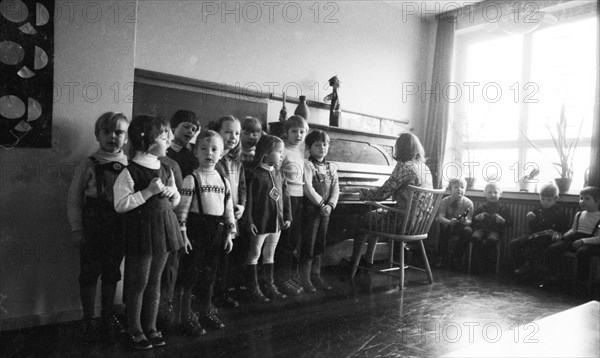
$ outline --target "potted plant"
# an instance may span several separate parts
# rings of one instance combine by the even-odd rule
[[[554,179],[559,189],[560,193],[565,193],[569,191],[572,180],[573,172],[573,161],[575,150],[578,144],[581,130],[583,125],[583,121],[580,123],[576,138],[569,141],[567,138],[567,119],[565,113],[564,103],[561,108],[560,120],[556,125],[556,132],[555,134],[547,123],[546,128],[548,129],[558,155],[559,161],[554,161],[547,157],[538,146],[521,131],[521,135],[527,140],[529,144],[548,159],[554,166],[560,176],[561,177]]]

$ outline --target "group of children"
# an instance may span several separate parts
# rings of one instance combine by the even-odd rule
[[[83,310],[83,337],[88,343],[94,340],[96,330],[94,316],[97,280],[102,279],[102,327],[108,332],[115,329],[127,334],[129,347],[136,349],[147,349],[167,344],[156,323],[177,324],[187,335],[200,335],[206,332],[205,328],[218,329],[225,327],[213,306],[213,299],[222,306],[237,307],[239,297],[232,294],[236,288],[251,302],[266,302],[321,289],[332,289],[320,276],[321,256],[324,252],[329,217],[337,204],[339,189],[336,169],[325,159],[329,146],[328,134],[317,129],[308,134],[308,123],[301,116],[293,116],[286,120],[284,139],[265,134],[258,119],[248,116],[241,121],[230,115],[210,123],[208,130],[201,130],[200,120],[192,111],[179,110],[168,121],[162,117],[141,115],[129,121],[123,114],[110,112],[99,117],[95,125],[95,136],[101,147],[77,167],[68,197],[68,213],[74,243],[80,248],[80,297]],[[123,299],[125,304],[127,327],[125,331],[115,313],[114,301],[117,283],[121,279],[120,266],[124,256],[125,260]],[[129,157],[121,149],[129,141],[131,145]],[[192,300],[195,296],[199,312],[192,312]],[[310,156],[304,159],[305,147]]]
[[[588,187],[581,190],[579,200],[581,211],[577,212],[569,229],[569,219],[563,210],[557,204],[559,193],[558,187],[551,182],[542,186],[540,192],[540,205],[526,214],[529,226],[529,233],[509,241],[509,259],[515,274],[520,275],[529,274],[540,281],[541,286],[559,282],[558,262],[562,253],[575,251],[577,260],[577,271],[575,279],[576,293],[582,293],[588,276],[592,257],[600,254],[600,188]],[[495,258],[491,254],[495,251],[497,242],[502,239],[506,229],[513,224],[508,208],[500,199],[502,192],[497,183],[488,183],[483,191],[487,202],[474,209],[473,202],[465,196],[466,182],[462,179],[451,179],[448,186],[451,195],[441,201],[438,218],[441,227],[440,238],[440,256],[444,263],[454,267],[460,266],[464,261],[466,246],[471,242],[476,249],[474,256],[479,259],[480,267],[490,263],[495,263]]]

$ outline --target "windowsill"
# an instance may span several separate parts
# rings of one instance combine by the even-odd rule
[[[523,192],[507,191],[503,191],[501,198],[506,199],[518,200],[539,201],[539,193],[531,192]],[[579,194],[575,192],[565,194],[561,194],[557,202],[575,203],[579,201]],[[483,190],[473,189],[467,189],[465,196],[470,197],[478,197],[483,198],[484,196]]]

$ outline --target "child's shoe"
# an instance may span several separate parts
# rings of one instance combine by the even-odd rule
[[[320,275],[312,274],[311,277],[311,281],[314,287],[318,289],[319,290],[325,290],[327,291],[332,290],[332,286],[327,283]]]
[[[121,337],[125,334],[126,330],[117,317],[114,313],[111,313],[102,317],[102,327],[105,334],[109,336]]]
[[[210,328],[215,329],[221,329],[225,328],[225,324],[221,321],[214,310],[210,310],[204,314],[200,319],[202,322],[202,324]]]
[[[96,339],[96,323],[94,319],[89,318],[91,319],[84,319],[81,324],[81,340],[83,344],[90,345],[95,343]]]
[[[137,332],[129,335],[128,340],[128,344],[130,348],[137,350],[145,350],[153,348],[153,346],[142,332]]]
[[[158,347],[167,345],[166,344],[166,342],[165,342],[161,332],[155,329],[145,333],[146,336],[149,342],[153,347]]]
[[[278,290],[279,291],[283,294],[287,296],[295,296],[301,294],[303,290],[297,287],[292,283],[293,281],[292,279],[288,279],[288,280],[281,282],[277,284]]]
[[[203,335],[207,333],[205,329],[201,325],[198,320],[198,315],[194,312],[184,319],[182,323],[181,327],[184,333],[189,336],[198,336]]]

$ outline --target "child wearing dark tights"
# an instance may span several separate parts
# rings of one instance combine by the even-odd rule
[[[172,170],[158,159],[165,156],[172,136],[169,124],[164,118],[141,115],[133,119],[128,131],[132,147],[132,160],[129,166],[121,172],[114,187],[114,205],[117,212],[124,213],[126,302],[129,339],[129,346],[134,349],[148,349],[166,344],[161,333],[155,328],[160,298],[160,279],[169,253],[178,250],[186,245],[179,229],[179,225],[173,209],[181,199],[176,187]]]

